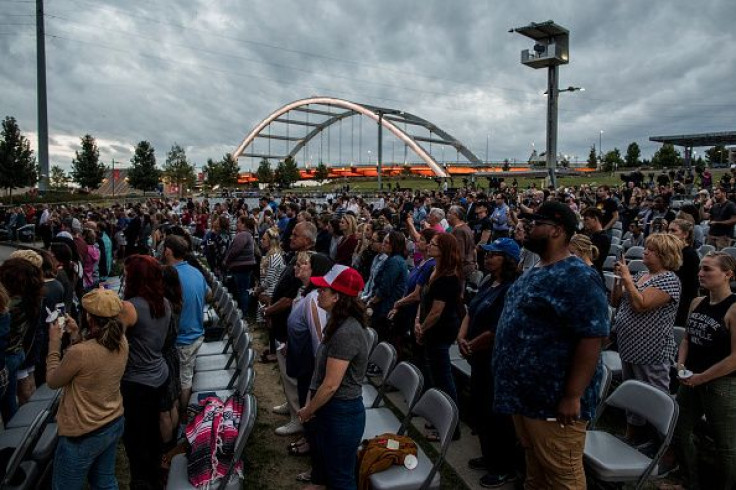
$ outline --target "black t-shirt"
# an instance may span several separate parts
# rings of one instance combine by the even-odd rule
[[[492,230],[492,221],[487,216],[482,219],[477,221],[473,226],[473,230],[475,242],[477,244],[480,242],[483,232],[487,230]]]
[[[710,219],[717,221],[726,221],[732,218],[736,213],[736,204],[729,200],[724,203],[714,203],[710,211]],[[712,224],[709,229],[708,234],[714,236],[725,236],[730,235],[733,229],[733,226],[718,224]]]
[[[601,231],[590,235],[591,242],[598,248],[598,257],[593,262],[594,267],[601,273],[602,273],[605,260],[610,250],[611,239],[605,232]]]
[[[686,323],[689,310],[692,300],[697,296],[699,284],[698,275],[699,270],[700,258],[698,254],[693,247],[687,246],[682,251],[682,257],[683,259],[681,267],[675,273],[681,281],[681,293],[675,325],[684,326]]]
[[[603,215],[601,223],[605,227],[613,218],[613,214],[618,211],[618,206],[615,200],[609,197],[598,203],[596,207],[602,211]]]
[[[425,334],[425,343],[452,343],[458,332],[461,320],[460,313],[463,307],[460,295],[461,289],[460,278],[454,275],[437,277],[422,289],[420,319],[422,323],[429,313],[435,300],[443,301],[445,305],[439,319]]]
[[[284,298],[295,299],[302,285],[302,281],[295,276],[295,271],[296,257],[295,255],[285,268],[280,277],[274,289],[272,296],[272,303],[276,303],[279,299]],[[272,331],[274,338],[280,342],[286,342],[287,332],[287,323],[291,308],[287,308],[278,313],[271,315]]]
[[[702,300],[690,315],[687,328],[687,337],[689,344],[687,358],[685,362],[687,368],[695,373],[701,373],[731,354],[731,335],[725,323],[725,315],[730,307],[736,302],[736,295],[733,294],[717,304],[711,305],[707,297]],[[736,372],[729,374],[735,376]]]

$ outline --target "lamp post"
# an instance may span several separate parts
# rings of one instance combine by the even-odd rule
[[[559,92],[558,85],[559,65],[569,63],[569,30],[550,21],[540,23],[532,23],[526,26],[512,29],[508,32],[516,32],[532,39],[535,43],[532,50],[523,50],[521,54],[521,63],[532,68],[548,68],[547,95],[548,99],[547,108],[547,132],[546,163],[551,185],[557,188],[556,173],[557,141],[557,103]]]
[[[604,132],[605,131],[601,130],[599,132],[599,161],[602,166],[602,135]]]

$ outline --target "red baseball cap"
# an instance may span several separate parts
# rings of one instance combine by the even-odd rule
[[[319,287],[327,287],[348,296],[357,297],[364,287],[364,280],[358,271],[350,267],[338,264],[333,266],[331,270],[325,275],[310,278],[311,283]]]

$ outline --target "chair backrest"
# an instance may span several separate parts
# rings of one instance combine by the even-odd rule
[[[254,369],[252,367],[246,369],[244,373],[239,377],[238,382],[235,389],[238,394],[244,395],[250,393],[252,393],[255,377]]]
[[[606,365],[602,365],[602,375],[598,393],[599,399],[599,406],[604,402],[609,391],[612,380],[612,373],[610,369]]]
[[[667,437],[674,428],[678,413],[678,407],[676,401],[668,394],[648,384],[635,380],[626,380],[604,401],[606,405],[633,412],[646,420],[659,432],[662,437]]]
[[[625,258],[628,260],[638,259],[642,259],[643,257],[644,247],[640,246],[632,246],[627,250],[625,254]]]
[[[623,228],[622,222],[620,221],[616,221],[612,226],[613,230],[622,230]]]
[[[386,385],[397,389],[406,404],[408,414],[420,398],[424,387],[424,377],[418,367],[409,362],[401,361],[396,366],[386,381]]]
[[[729,255],[735,258],[736,258],[736,247],[726,247],[722,249],[721,248],[721,252],[727,253]]]
[[[604,274],[604,278],[606,289],[610,292],[613,288],[615,284],[616,278],[615,274],[613,272],[605,271]]]
[[[620,239],[621,239],[622,235],[622,230],[620,229],[615,229],[615,228],[611,230],[611,233],[612,237],[616,237]]]
[[[443,461],[458,424],[459,416],[459,411],[454,401],[445,393],[435,388],[431,388],[424,393],[412,410],[414,414],[424,418],[435,427],[438,432],[440,441],[440,453],[438,457],[420,488],[424,489],[428,488],[434,476]]]
[[[375,329],[368,326],[365,330],[366,342],[368,343],[369,357],[371,356],[378,342],[378,335]]]
[[[622,241],[621,244],[625,252],[627,250],[631,247],[631,240],[627,238]]]
[[[616,263],[616,257],[612,255],[608,255],[604,261],[602,268],[606,271],[613,271],[614,268]]]
[[[610,256],[618,256],[618,255],[622,250],[622,246],[617,244],[612,243],[610,246],[608,254]]]
[[[236,439],[233,456],[227,472],[218,485],[218,490],[223,490],[227,487],[231,477],[239,478],[239,475],[233,475],[234,467],[241,459],[250,435],[254,427],[257,414],[257,401],[254,395],[250,393],[244,396],[243,414],[238,429],[238,435]]]
[[[6,466],[6,472],[4,477],[0,484],[0,488],[5,488],[10,487],[11,483],[15,474],[18,470],[22,462],[26,457],[28,453],[34,446],[50,414],[50,410],[46,409],[39,412],[34,419],[31,424],[26,430],[20,442],[11,456]]]
[[[699,246],[698,252],[701,258],[705,256],[706,254],[710,252],[714,252],[716,249],[714,246],[706,244],[705,244],[700,247]]]
[[[379,343],[373,351],[369,359],[369,362],[374,363],[382,372],[381,381],[383,384],[390,374],[397,360],[397,353],[394,347],[389,343],[384,341]]]
[[[620,246],[621,242],[621,240],[620,236],[614,235],[611,238],[611,245],[616,245]]]
[[[674,326],[673,329],[675,344],[678,349],[679,347],[686,334],[686,328],[684,327],[678,326]]]
[[[632,274],[634,274],[638,272],[644,272],[648,270],[648,269],[644,263],[643,260],[635,259],[637,260],[631,260],[628,264],[629,269]]]

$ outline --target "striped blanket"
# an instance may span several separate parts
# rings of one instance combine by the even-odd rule
[[[192,419],[186,428],[186,436],[190,446],[187,459],[188,478],[192,485],[200,489],[207,489],[220,481],[227,473],[233,459],[240,421],[243,416],[243,399],[238,396],[231,396],[224,402],[218,398],[213,396],[202,400],[203,410]],[[234,471],[238,476],[242,476],[242,460],[235,462]]]

